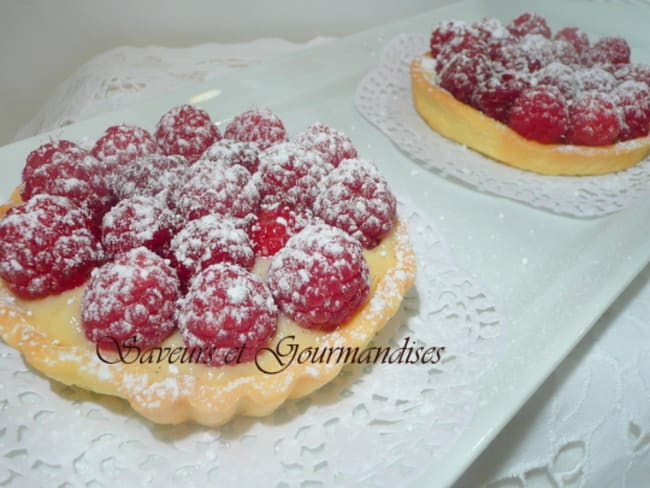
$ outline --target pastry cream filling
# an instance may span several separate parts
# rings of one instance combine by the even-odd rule
[[[398,310],[405,292],[412,286],[415,274],[415,259],[409,244],[405,225],[396,220],[389,235],[375,248],[364,252],[370,271],[371,286],[369,298],[349,321],[333,331],[326,332],[304,329],[280,313],[276,334],[265,350],[257,354],[254,361],[237,363],[237,351],[233,351],[231,363],[217,368],[188,360],[189,352],[181,359],[183,350],[189,351],[177,331],[158,347],[145,351],[122,349],[122,358],[118,353],[99,351],[84,335],[80,318],[83,285],[55,296],[34,300],[23,300],[15,297],[0,279],[0,336],[10,345],[21,351],[27,362],[48,376],[64,383],[127,399],[134,409],[155,422],[174,423],[191,420],[207,425],[225,424],[235,413],[260,416],[269,414],[288,398],[302,397],[332,380],[345,364],[345,354],[335,352],[324,356],[314,348],[365,348],[374,336]],[[266,272],[269,260],[258,260],[253,271],[262,277]]]
[[[650,136],[618,143],[608,146],[580,146],[565,144],[543,144],[523,137],[509,127],[456,99],[450,93],[436,85],[434,66],[430,54],[423,54],[411,62],[411,76],[414,104],[417,111],[430,127],[442,135],[496,160],[514,167],[546,175],[599,175],[623,170],[632,166],[647,156],[650,151]]]

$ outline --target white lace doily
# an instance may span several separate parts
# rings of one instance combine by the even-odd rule
[[[128,479],[135,486],[172,480],[174,486],[199,486],[217,482],[228,487],[234,481],[243,486],[306,486],[306,482],[328,486],[363,482],[364,486],[392,486],[405,483],[437,459],[453,444],[476,411],[481,375],[496,359],[504,340],[504,322],[493,299],[474,279],[454,265],[449,250],[434,225],[410,203],[400,203],[400,213],[408,223],[418,265],[416,286],[408,293],[400,312],[375,339],[374,345],[399,347],[407,336],[421,345],[445,346],[442,362],[435,365],[349,365],[334,382],[302,400],[288,402],[269,418],[255,419],[240,417],[218,430],[191,425],[156,426],[135,415],[124,401],[65,386],[34,373],[22,361],[20,354],[0,342],[0,409],[3,421],[0,430],[0,486],[60,486],[66,481],[75,486],[97,483],[109,485],[120,479]]]
[[[241,44],[225,44],[209,43],[186,48],[167,48],[158,46],[140,47],[122,46],[107,51],[89,60],[59,86],[52,97],[41,108],[27,124],[18,130],[14,139],[18,140],[44,132],[62,127],[98,114],[112,111],[141,100],[159,95],[176,87],[200,82],[220,76],[237,69],[253,65],[265,60],[327,42],[329,38],[318,37],[306,43],[298,44],[282,39],[261,39]]]
[[[409,64],[415,57],[427,51],[429,35],[422,33],[399,35],[388,44],[380,59],[379,65],[362,80],[357,89],[355,100],[358,110],[384,133],[403,151],[427,168],[486,192],[505,197],[556,213],[579,217],[595,217],[621,210],[650,192],[650,157],[627,170],[605,176],[578,177],[544,176],[496,163],[465,147],[440,136],[425,123],[413,107]]]

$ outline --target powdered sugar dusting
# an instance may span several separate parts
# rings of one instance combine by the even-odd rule
[[[169,156],[154,154],[137,158],[127,165],[118,167],[114,175],[113,185],[118,198],[123,199],[135,196],[155,196],[177,184],[184,176],[189,164],[185,158],[177,155]]]
[[[644,83],[632,80],[628,80],[623,82],[613,91],[614,103],[619,107],[621,116],[621,132],[619,135],[619,140],[626,141],[637,139],[645,135],[650,124],[650,87]]]
[[[87,338],[103,347],[115,348],[115,342],[121,344],[135,336],[135,344],[144,349],[157,345],[175,330],[174,314],[179,293],[179,284],[175,273],[163,259],[145,248],[139,247],[118,256],[113,261],[93,270],[91,277],[82,299],[82,322]]]
[[[534,77],[531,78],[531,83],[533,86],[540,85],[549,85],[554,86],[560,90],[566,99],[572,99],[577,93],[579,89],[574,68],[558,61],[554,61],[535,73]]]
[[[92,225],[87,214],[65,198],[47,195],[36,195],[26,203],[10,209],[0,223],[0,276],[7,281],[13,291],[24,297],[37,297],[58,293],[81,283],[94,265],[103,259],[103,252],[92,230]]]
[[[55,159],[60,160],[68,150],[77,151],[83,151],[83,148],[71,141],[63,139],[53,139],[34,150],[27,156],[25,165],[22,172],[22,181],[28,180],[36,169],[42,165],[47,164],[51,164]]]
[[[286,133],[284,125],[280,119],[267,107],[257,107],[249,110],[235,117],[225,130],[224,136],[229,139],[244,142],[254,142],[263,150],[275,144],[286,140]]]
[[[315,122],[295,138],[295,142],[308,149],[319,151],[325,161],[336,167],[345,159],[356,158],[357,152],[353,145],[351,140],[343,133],[324,124],[319,122]]]
[[[369,270],[363,254],[363,250],[357,241],[339,229],[323,224],[314,224],[306,227],[288,241],[286,246],[272,258],[267,278],[275,298],[283,312],[303,326],[331,330],[349,318],[365,300],[369,292]]]
[[[187,284],[193,276],[210,265],[222,262],[230,262],[249,269],[254,265],[255,259],[251,244],[245,231],[237,227],[229,220],[216,215],[208,215],[190,222],[172,239],[170,250],[174,257],[181,281]]]
[[[135,196],[121,201],[104,216],[101,227],[102,237],[102,243],[109,254],[114,255],[139,246],[144,246],[154,251],[160,251],[166,247],[175,231],[178,224],[178,218],[159,200],[154,197],[140,196]]]
[[[248,361],[254,358],[258,348],[264,347],[273,336],[277,327],[277,309],[267,285],[259,278],[240,267],[227,263],[219,263],[208,267],[195,277],[187,294],[180,302],[177,317],[179,328],[187,347],[196,349],[200,361],[217,366],[234,362],[232,355],[237,355],[240,361]]]
[[[21,197],[25,201],[38,194],[47,194],[66,197],[73,201],[77,205],[85,209],[96,219],[100,219],[103,214],[113,204],[113,195],[110,183],[110,178],[105,165],[78,146],[72,146],[62,152],[58,151],[53,154],[50,160],[33,169],[31,175],[25,179],[21,192]]]
[[[593,146],[613,144],[620,133],[622,125],[622,114],[615,104],[614,97],[609,93],[592,90],[580,93],[570,106],[569,111],[571,125],[569,141],[577,145],[588,145]]]
[[[195,163],[208,147],[221,138],[218,128],[212,122],[207,112],[197,107],[190,105],[181,105],[171,109],[158,121],[155,137],[157,143],[165,155],[182,155],[191,163]]]
[[[574,78],[577,90],[577,92],[596,90],[604,94],[609,92],[617,86],[617,82],[613,75],[606,71],[598,67],[591,67],[576,70],[574,73]]]
[[[97,141],[91,151],[92,154],[110,168],[114,170],[118,166],[125,165],[137,158],[145,155],[159,153],[160,151],[152,135],[146,130],[140,127],[129,125],[121,125],[108,127],[105,132]]]
[[[228,166],[236,165],[240,165],[247,169],[252,174],[256,172],[259,162],[260,146],[254,142],[243,142],[226,139],[222,139],[209,147],[201,157],[201,159],[210,161]]]
[[[324,160],[319,152],[307,149],[297,144],[289,142],[273,145],[260,155],[260,164],[257,172],[254,176],[255,183],[259,189],[263,205],[271,206],[280,203],[286,204],[299,208],[310,208],[319,192],[318,185],[323,178],[333,169],[332,165]]]
[[[345,161],[324,179],[321,186],[322,190],[314,205],[314,213],[325,222],[344,230],[361,242],[364,247],[372,248],[390,231],[396,211],[396,201],[385,180],[376,167],[371,161],[359,159],[350,159]]]
[[[203,160],[196,163],[190,167],[184,180],[175,191],[172,199],[175,207],[180,214],[189,220],[195,219],[210,214],[216,214],[238,218],[244,218],[254,213],[259,204],[260,194],[249,172],[241,166],[237,165],[228,167],[214,164],[210,161]]]

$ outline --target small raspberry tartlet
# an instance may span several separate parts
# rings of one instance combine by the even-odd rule
[[[531,13],[524,13],[505,26],[495,19],[484,19],[478,22],[446,21],[435,27],[430,39],[430,51],[414,59],[411,64],[411,79],[415,109],[430,127],[442,135],[498,161],[522,169],[548,175],[599,175],[623,170],[639,162],[650,152],[650,122],[649,67],[631,63],[631,51],[626,41],[619,37],[604,37],[592,45],[587,34],[576,27],[567,27],[553,34],[544,17]]]
[[[8,204],[0,207],[0,337],[21,352],[30,366],[63,383],[126,399],[137,412],[159,424],[192,421],[211,426],[221,425],[235,415],[267,416],[287,399],[304,396],[334,379],[346,362],[283,361],[286,346],[299,350],[364,348],[396,312],[414,280],[415,262],[404,224],[396,216],[396,199],[374,163],[359,158],[350,138],[325,124],[315,123],[289,142],[283,122],[268,109],[252,109],[232,119],[223,138],[206,111],[188,105],[172,108],[160,120],[153,136],[144,129],[126,125],[109,127],[90,152],[71,141],[51,140],[28,155],[22,183]]]

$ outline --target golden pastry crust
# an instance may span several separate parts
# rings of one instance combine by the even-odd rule
[[[406,226],[397,220],[390,234],[374,249],[366,252],[371,274],[371,295],[363,307],[342,327],[333,332],[310,331],[299,327],[284,317],[280,318],[277,333],[267,351],[258,356],[258,362],[243,363],[216,368],[194,363],[182,363],[169,360],[148,362],[140,355],[124,353],[121,362],[117,354],[102,353],[100,358],[93,344],[84,337],[80,324],[80,304],[83,286],[53,297],[32,301],[17,300],[0,279],[0,335],[6,343],[20,351],[29,364],[46,375],[63,383],[126,399],[137,412],[157,423],[173,424],[191,420],[210,426],[222,425],[235,415],[262,416],[270,414],[287,399],[305,396],[335,378],[345,364],[341,361],[299,363],[297,354],[309,347],[329,348],[346,347],[363,349],[398,310],[405,293],[413,284],[416,267],[415,258],[410,246]],[[180,335],[176,333],[161,345],[161,354],[154,348],[153,358],[183,346]],[[0,218],[12,206],[21,202],[15,195],[13,202],[0,208]],[[290,363],[292,350],[296,355]]]
[[[542,144],[525,138],[505,125],[456,99],[445,90],[438,87],[431,81],[434,76],[430,54],[426,53],[413,60],[410,70],[415,108],[428,125],[442,135],[500,162],[518,168],[546,175],[564,175],[568,176],[591,175],[601,175],[627,169],[642,160],[650,151],[650,136],[607,146],[580,146],[565,144]]]

